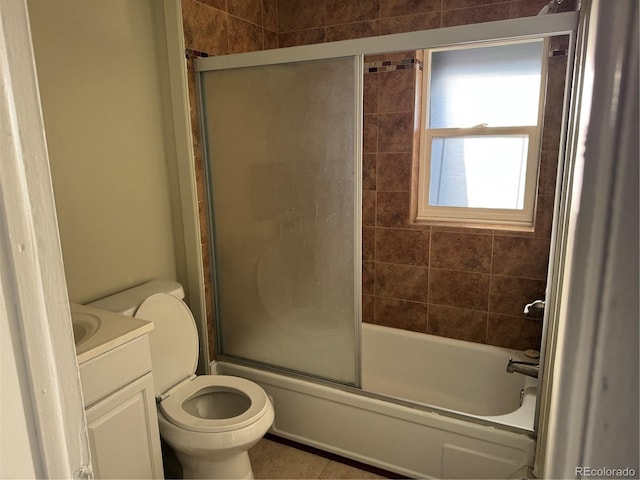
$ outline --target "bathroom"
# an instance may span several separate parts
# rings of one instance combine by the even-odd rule
[[[157,70],[170,69],[156,50],[145,8],[124,3],[119,10],[98,2],[91,19],[74,17],[73,5],[56,2],[56,8],[39,10],[35,1],[30,13],[39,75],[53,74],[51,81],[40,79],[48,144],[69,297],[75,303],[85,303],[153,278],[175,278],[186,287],[190,305],[202,334],[208,329],[209,347],[201,346],[201,367],[213,359],[211,284],[198,279],[211,277],[208,268],[209,241],[205,229],[201,234],[194,213],[197,204],[202,225],[206,223],[206,203],[202,189],[193,186],[204,178],[201,160],[187,171],[178,167],[191,159],[168,160],[184,140],[167,134],[173,126],[162,123],[163,113],[169,111],[187,127],[186,108],[166,100],[167,85],[154,79]],[[406,261],[384,250],[383,234],[402,242],[405,229],[393,216],[394,200],[406,197],[408,187],[384,189],[398,179],[381,177],[386,151],[369,149],[364,152],[363,230],[364,248],[363,320],[380,324],[390,317],[403,324],[390,326],[518,349],[537,348],[541,337],[541,321],[521,315],[521,306],[543,295],[548,258],[552,203],[547,203],[546,223],[531,236],[479,230],[411,232],[412,236],[430,236],[432,265],[417,264],[417,268],[440,275],[445,285],[450,270],[456,279],[483,278],[478,298],[454,298],[441,302],[403,297],[402,292],[378,292],[367,281],[367,272],[383,264],[406,265]],[[332,14],[320,19],[312,12],[287,19],[280,9],[277,24],[268,3],[264,1],[264,17],[259,19],[247,2],[229,2],[229,10],[194,1],[183,2],[186,47],[194,53],[225,54],[309,42],[322,31],[327,41],[347,38],[354,31],[330,25]],[[455,9],[439,11],[439,2],[425,2],[420,11],[397,10],[396,15],[357,24],[359,35],[382,34],[444,26],[533,15],[546,3],[512,1],[465,8],[464,1]],[[378,110],[364,111],[371,118],[412,111],[385,111],[384,89],[378,89]],[[553,200],[554,183],[542,185],[540,205]],[[381,223],[374,225],[366,207],[376,200]],[[55,59],[38,48],[64,49],[64,58]],[[446,256],[446,246],[451,240],[461,244],[456,256]],[[73,124],[73,146],[65,134],[64,114]],[[56,101],[55,121],[47,120],[49,101]],[[121,89],[110,91],[112,84],[101,79],[117,76]],[[101,44],[73,41],[78,38],[91,39],[93,33]],[[201,39],[194,24],[213,34]],[[378,158],[377,175],[372,175],[372,159]],[[109,15],[121,15],[109,25]],[[500,291],[499,278],[507,277]],[[197,136],[194,151],[200,152]],[[280,32],[277,25],[290,25]],[[46,28],[55,20],[56,29]],[[68,68],[59,69],[61,59]],[[445,310],[460,316],[443,315]],[[48,59],[56,65],[41,64]],[[556,179],[553,170],[547,178]]]

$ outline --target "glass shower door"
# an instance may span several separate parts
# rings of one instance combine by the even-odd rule
[[[360,179],[361,57],[338,58],[205,71],[200,78],[214,250],[215,291],[218,354],[350,385],[359,385],[360,263]]]

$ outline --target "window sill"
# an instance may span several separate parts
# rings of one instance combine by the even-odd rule
[[[414,226],[423,226],[437,227],[441,229],[449,228],[458,230],[459,229],[470,229],[486,231],[486,230],[525,233],[534,233],[536,229],[532,226],[494,223],[487,222],[487,223],[467,221],[454,221],[432,220],[419,220],[415,219],[410,224]]]

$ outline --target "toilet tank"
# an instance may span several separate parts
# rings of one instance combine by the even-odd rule
[[[182,285],[178,282],[166,280],[154,280],[122,291],[87,304],[89,306],[100,309],[129,316],[133,316],[140,305],[145,299],[154,294],[159,293],[166,293],[181,299],[185,296]]]

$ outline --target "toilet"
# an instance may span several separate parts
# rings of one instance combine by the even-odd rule
[[[184,293],[179,283],[167,281],[153,281],[92,303],[92,307],[134,316],[155,323],[150,338],[153,377],[157,402],[160,435],[174,450],[182,466],[184,478],[233,478],[252,479],[253,475],[247,451],[260,440],[274,422],[274,411],[268,395],[260,386],[243,378],[221,375],[195,375],[198,357],[198,338],[194,317],[182,300]]]

